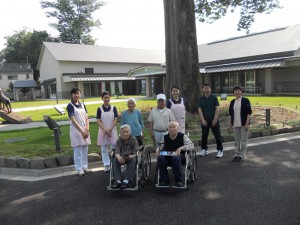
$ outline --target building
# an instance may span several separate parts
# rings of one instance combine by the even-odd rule
[[[155,50],[150,50],[110,47],[106,47],[90,45],[44,42],[41,51],[37,67],[40,71],[40,77],[42,93],[43,98],[70,98],[70,90],[74,87],[78,87],[82,92],[82,97],[99,97],[104,90],[109,91],[111,95],[118,94],[123,94],[127,95],[134,94],[140,94],[142,89],[142,80],[135,79],[134,77],[127,77],[128,71],[143,66],[159,66],[164,60],[164,55],[163,51]]]
[[[31,64],[29,63],[1,63],[0,66],[0,87],[9,98],[16,100],[16,101],[21,100],[25,97],[26,100],[31,99],[35,99],[35,92],[30,88],[36,87],[36,83],[35,83],[33,75],[33,71],[31,68]],[[23,88],[27,88],[32,90],[25,95],[21,93],[20,89],[22,89]],[[12,92],[8,92],[7,90],[14,91]],[[16,83],[16,88],[15,86]]]
[[[278,95],[300,95],[300,25],[295,25],[287,27],[236,37],[204,44],[198,46],[199,62],[200,67],[199,76],[199,81],[210,83],[214,93],[232,93],[232,88],[237,85],[243,86],[244,92],[249,94]],[[154,80],[159,78],[162,79],[165,75],[165,69],[162,67],[155,68],[147,66],[130,70],[128,76],[143,79]],[[160,83],[161,87],[159,89],[163,88],[164,81]]]

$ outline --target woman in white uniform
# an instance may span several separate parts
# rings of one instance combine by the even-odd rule
[[[171,89],[171,93],[172,95],[170,99],[168,101],[166,106],[171,110],[175,118],[179,125],[179,132],[184,133],[185,133],[185,125],[186,111],[186,107],[184,103],[184,101],[182,97],[179,96],[180,92],[178,87],[174,85]]]
[[[73,88],[71,91],[71,103],[68,104],[67,107],[68,114],[71,121],[70,126],[70,137],[71,145],[74,151],[74,161],[75,169],[80,177],[85,175],[93,171],[88,169],[88,146],[91,142],[89,130],[89,121],[87,111],[85,105],[79,101],[81,94],[80,90],[77,88]]]
[[[97,122],[99,127],[97,145],[102,147],[101,148],[101,153],[103,162],[105,167],[104,172],[108,172],[110,169],[110,159],[108,153],[108,146],[110,146],[110,150],[114,149],[116,144],[117,138],[117,134],[116,125],[118,117],[118,113],[116,107],[110,105],[110,96],[109,92],[105,91],[102,94],[103,105],[98,108],[97,111]]]

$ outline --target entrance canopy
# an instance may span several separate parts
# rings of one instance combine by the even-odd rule
[[[67,74],[63,76],[63,81],[65,82],[69,82],[80,81],[85,82],[104,81],[122,81],[131,80],[135,80],[135,77],[127,77],[126,74],[111,74],[91,75],[85,74],[67,75]]]

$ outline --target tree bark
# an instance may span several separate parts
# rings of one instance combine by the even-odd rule
[[[199,72],[199,67],[198,52],[196,30],[194,4],[194,0],[164,0],[165,25],[166,51],[166,76],[165,93],[169,98],[172,85],[178,85],[181,94],[187,102],[189,112],[196,112],[198,107],[197,99],[199,98],[200,88],[198,84]]]

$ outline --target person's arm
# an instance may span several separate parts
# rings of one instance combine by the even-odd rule
[[[131,155],[129,155],[130,160],[131,159],[135,157],[136,157],[137,151],[139,147],[138,141],[134,138],[133,143],[134,141],[133,146],[133,151]]]
[[[72,117],[71,115],[70,119],[73,124],[76,128],[81,134],[83,138],[87,138],[89,133],[88,131],[83,128],[85,127],[80,126],[73,115]]]
[[[217,96],[213,95],[214,97],[215,112],[214,118],[212,122],[212,127],[213,127],[217,124],[218,120],[219,112],[219,102]]]
[[[153,111],[151,111],[148,118],[149,124],[150,133],[150,137],[154,143],[155,146],[154,130],[153,127],[154,126],[153,121],[152,115]]]
[[[169,112],[169,121],[175,121],[175,118],[173,112],[169,109],[168,108]]]
[[[121,124],[122,125],[126,124],[125,115],[126,117],[125,112],[125,111],[122,113]]]
[[[219,113],[219,106],[215,106],[215,113],[214,118],[212,122],[212,127],[213,127],[217,124]]]
[[[116,125],[118,119],[118,115],[116,107],[112,106],[110,106],[115,108],[113,108],[114,114],[114,119],[111,127],[110,127],[104,132],[108,133],[106,134],[111,137],[112,130],[113,130]]]
[[[247,111],[247,117],[245,127],[246,130],[248,131],[250,127],[250,123],[252,111],[251,106],[249,99],[247,99],[247,105],[246,103]]]
[[[83,103],[85,110],[86,114],[85,121],[86,126],[86,130],[89,132],[89,122],[88,113],[85,105]]]
[[[180,155],[181,151],[188,151],[194,148],[194,144],[193,143],[189,138],[188,136],[184,134],[183,138],[184,140],[184,145],[180,147],[176,150],[176,155]]]
[[[121,156],[121,151],[122,145],[120,139],[118,139],[116,143],[114,154],[118,161],[121,165],[125,163],[125,159]]]
[[[207,126],[207,123],[203,115],[202,108],[199,107],[198,110],[200,121],[203,126]]]
[[[144,133],[144,125],[141,112],[138,110],[137,109],[139,122],[140,123],[142,130],[141,135],[143,139]]]

